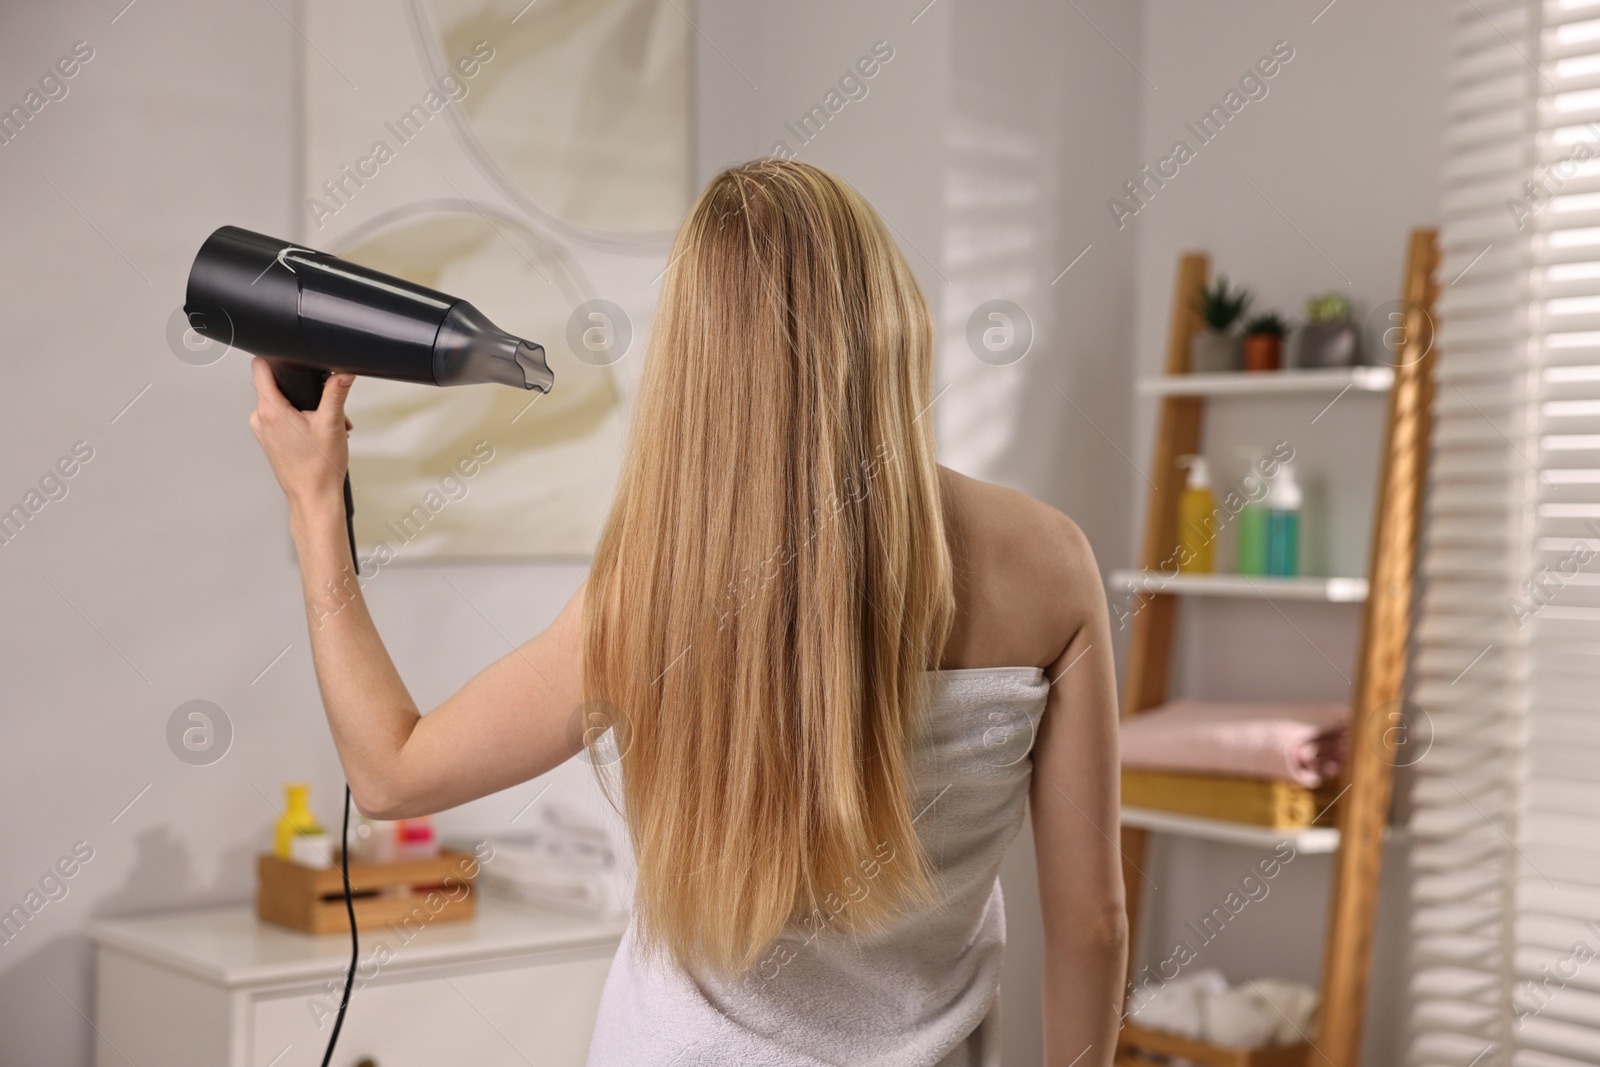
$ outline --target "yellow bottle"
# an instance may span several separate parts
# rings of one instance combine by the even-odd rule
[[[285,786],[286,808],[275,826],[275,853],[280,859],[291,860],[296,858],[294,844],[296,837],[319,839],[326,839],[325,832],[308,806],[309,783],[290,783]]]
[[[1203,456],[1188,455],[1178,458],[1179,465],[1188,467],[1187,482],[1179,500],[1178,515],[1178,570],[1183,573],[1205,574],[1213,571],[1214,545],[1216,534],[1216,502],[1212,491],[1208,462]]]

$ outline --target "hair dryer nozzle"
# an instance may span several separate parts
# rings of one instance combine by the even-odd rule
[[[460,301],[452,306],[442,322],[434,344],[433,378],[440,386],[492,382],[549,393],[554,380],[542,346],[523,340],[500,329],[468,302]]]
[[[515,356],[516,362],[523,368],[525,379],[524,384],[526,389],[536,389],[544,394],[548,394],[554,383],[554,376],[548,365],[544,348],[539,345],[524,341],[519,343]]]

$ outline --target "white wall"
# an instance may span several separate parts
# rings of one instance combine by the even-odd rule
[[[91,974],[83,926],[94,918],[252,899],[253,853],[266,846],[285,779],[306,778],[323,819],[336,818],[343,783],[316,692],[282,497],[245,421],[254,401],[245,358],[236,353],[207,368],[180,363],[164,340],[169,315],[181,304],[189,262],[207,233],[224,221],[271,233],[293,233],[298,35],[270,3],[144,0],[117,17],[122,4],[5,5],[0,11],[0,96],[10,106],[77,40],[90,41],[95,56],[12,142],[0,147],[0,304],[5,310],[7,384],[0,402],[0,498],[9,509],[76,440],[88,441],[95,455],[0,553],[0,708],[0,805],[9,815],[0,853],[0,910],[21,902],[51,865],[81,839],[95,856],[12,942],[0,945],[0,1064],[88,1063]],[[367,592],[378,624],[418,702],[429,708],[506,649],[496,631],[444,581],[447,577],[505,633],[521,641],[551,620],[582,577],[580,567],[530,566],[387,568]],[[232,749],[213,766],[187,766],[167,749],[167,719],[179,704],[198,697],[220,704],[234,725]],[[443,817],[447,833],[502,828],[543,785],[537,781]],[[576,761],[552,774],[559,793],[591,798],[586,766]]]
[[[1267,97],[1250,102],[1119,231],[1137,250],[1135,358],[1141,374],[1158,373],[1163,363],[1178,256],[1188,249],[1210,253],[1213,269],[1256,290],[1258,304],[1298,316],[1308,294],[1337,289],[1352,298],[1358,317],[1398,295],[1408,230],[1437,222],[1447,13],[1442,0],[1402,4],[1363,0],[1293,4],[1246,0],[1223,5],[1147,0],[1140,64],[1155,84],[1144,91],[1138,165],[1155,164],[1180,139],[1199,145],[1183,124],[1195,121],[1278,41],[1289,41],[1295,56],[1269,81]],[[1351,608],[1308,605],[1284,609],[1290,625],[1264,605],[1241,602],[1185,609],[1179,684],[1190,696],[1345,698],[1360,614]],[[1322,400],[1215,410],[1206,446],[1229,479],[1236,443],[1291,441],[1310,480],[1322,490],[1304,516],[1316,559],[1333,570],[1360,572],[1366,554],[1382,401],[1347,396],[1319,419]],[[1268,898],[1244,913],[1190,967],[1219,966],[1235,981],[1268,973],[1317,980],[1330,860],[1301,856],[1273,884]],[[1146,872],[1155,885],[1144,959],[1166,957],[1184,926],[1210,911],[1257,858],[1252,851],[1192,841],[1158,843]],[[1388,851],[1364,1063],[1396,1062],[1404,1009],[1402,848]],[[1137,407],[1130,452],[1147,469],[1157,405],[1142,400]]]
[[[116,21],[105,5],[7,5],[0,17],[0,98],[11,104],[75,41],[88,40],[95,56],[0,155],[7,386],[0,426],[0,496],[9,508],[77,439],[89,442],[95,456],[0,554],[4,604],[0,657],[6,736],[0,751],[0,802],[11,815],[0,854],[0,907],[10,909],[77,840],[89,841],[95,856],[0,955],[0,1062],[87,1063],[90,975],[82,925],[92,917],[249,896],[249,853],[274,816],[251,784],[269,791],[289,766],[312,774],[325,795],[338,777],[308,672],[280,499],[244,422],[252,397],[242,361],[196,369],[174,358],[163,339],[167,316],[180,303],[188,262],[206,231],[223,220],[280,230],[290,219],[292,31],[266,4],[139,4]],[[194,697],[217,701],[235,721],[234,750],[216,767],[188,767],[165,748],[165,720],[177,705]],[[253,688],[249,683],[291,638],[302,644]]]

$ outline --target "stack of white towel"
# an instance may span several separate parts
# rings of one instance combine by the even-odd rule
[[[607,828],[577,808],[553,798],[538,803],[536,824],[529,830],[489,838],[495,855],[481,867],[487,884],[507,896],[542,906],[583,915],[608,916],[627,914],[632,903],[632,879]]]
[[[1279,978],[1258,978],[1232,987],[1220,971],[1206,969],[1165,982],[1130,1014],[1141,1026],[1232,1048],[1254,1048],[1307,1041],[1317,1002],[1317,992],[1307,984]]]

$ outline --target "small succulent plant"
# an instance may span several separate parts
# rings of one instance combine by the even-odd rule
[[[1289,331],[1289,323],[1284,317],[1275,311],[1269,311],[1250,318],[1245,325],[1245,334],[1250,335],[1268,335],[1281,337]]]
[[[1231,329],[1243,316],[1252,298],[1252,294],[1245,288],[1230,289],[1226,276],[1219,276],[1215,285],[1203,288],[1196,309],[1208,327],[1215,332],[1224,333]]]
[[[1307,303],[1306,312],[1308,320],[1315,323],[1341,322],[1348,320],[1351,314],[1351,307],[1348,299],[1340,293],[1331,292],[1310,299]]]

